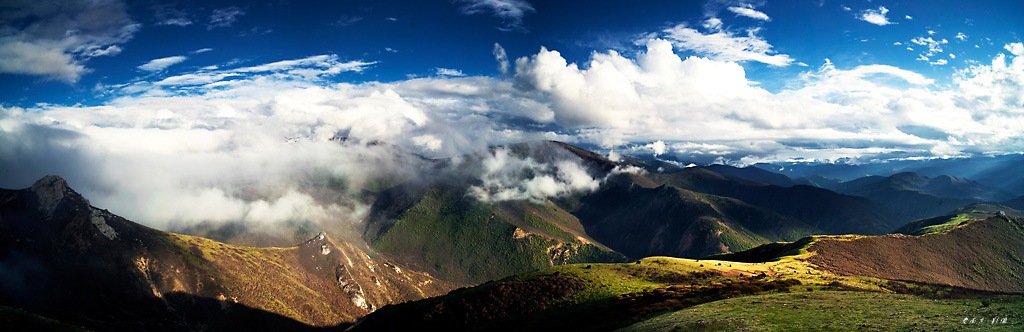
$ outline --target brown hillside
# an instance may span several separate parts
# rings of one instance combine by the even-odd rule
[[[948,285],[988,291],[1024,293],[1024,226],[1019,218],[993,217],[973,222],[945,233],[928,234],[920,236],[892,235],[859,238],[851,240],[826,237],[813,244],[808,250],[815,253],[808,260],[820,268],[841,275],[859,275],[889,279]]]

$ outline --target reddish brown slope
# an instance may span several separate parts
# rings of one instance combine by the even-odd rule
[[[1020,218],[992,217],[987,219],[976,221],[948,232],[918,236],[896,235],[865,237],[853,240],[844,240],[825,238],[813,244],[808,250],[817,253],[808,260],[820,268],[841,275],[856,275],[963,287],[980,290],[1022,293],[1024,288],[1024,226]]]

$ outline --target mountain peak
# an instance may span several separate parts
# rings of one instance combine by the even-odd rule
[[[38,201],[40,210],[48,216],[52,215],[56,209],[59,203],[63,201],[67,196],[76,195],[78,194],[72,190],[64,179],[56,175],[47,175],[34,183],[29,190],[35,195]]]

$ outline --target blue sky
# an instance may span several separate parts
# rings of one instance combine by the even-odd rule
[[[560,51],[570,62],[585,62],[592,52],[613,49],[627,55],[643,50],[637,41],[652,33],[680,24],[708,33],[702,26],[709,17],[719,19],[725,32],[742,37],[755,28],[754,36],[772,45],[766,53],[790,56],[793,62],[778,67],[751,60],[741,62],[751,79],[774,91],[827,58],[840,69],[867,64],[886,64],[921,73],[945,85],[956,70],[993,58],[1006,43],[1019,42],[1024,4],[1018,1],[819,1],[652,1],[630,2],[556,1],[481,1],[480,6],[471,1],[316,1],[298,5],[283,1],[244,3],[220,1],[136,2],[93,9],[103,16],[108,11],[123,11],[123,25],[132,27],[126,37],[112,38],[118,27],[104,27],[92,31],[101,37],[96,43],[104,47],[117,46],[117,54],[90,56],[65,49],[72,56],[68,65],[84,66],[82,73],[67,77],[45,72],[33,74],[9,64],[2,71],[2,102],[7,105],[31,106],[37,103],[76,104],[101,104],[110,96],[96,93],[106,86],[193,71],[205,66],[240,66],[325,54],[375,63],[359,74],[335,76],[331,80],[351,82],[394,81],[437,74],[437,68],[455,69],[466,75],[499,76],[491,50],[494,43],[500,43],[512,59],[535,53],[542,46]],[[41,16],[15,17],[4,21],[6,27],[25,28],[69,13],[50,12]],[[151,60],[182,55],[188,59],[156,73],[137,68]],[[679,55],[709,56],[708,51],[679,49]],[[729,8],[742,8],[764,16],[751,18]],[[501,13],[500,4],[521,8],[509,13]],[[863,19],[870,13],[885,19],[873,23]],[[8,52],[2,61],[18,62]]]
[[[558,140],[590,148],[614,160],[625,154],[653,154],[687,162],[743,165],[777,161],[874,163],[892,160],[991,156],[1024,153],[1024,44],[1021,37],[1024,1],[766,1],[744,0],[611,2],[506,0],[409,1],[266,1],[257,3],[216,1],[8,0],[0,3],[0,188],[24,187],[46,174],[60,174],[95,204],[148,224],[226,220],[278,221],[293,218],[322,219],[358,217],[362,208],[317,201],[315,193],[303,192],[296,184],[318,173],[348,179],[355,189],[363,178],[409,176],[412,161],[385,147],[394,146],[426,157],[451,157],[485,150],[489,146],[539,140]],[[553,195],[575,188],[593,188],[601,180],[578,176],[563,164],[546,183]],[[494,163],[514,167],[539,167],[532,161],[500,159]],[[390,145],[365,145],[376,140]]]

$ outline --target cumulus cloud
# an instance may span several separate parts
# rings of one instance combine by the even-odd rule
[[[522,22],[525,15],[535,11],[532,5],[524,0],[454,0],[455,3],[461,4],[460,9],[463,14],[467,15],[471,15],[483,13],[489,13],[503,21],[503,26],[498,28],[505,31],[518,30],[523,30]]]
[[[880,6],[877,10],[873,9],[864,10],[858,17],[859,19],[875,25],[883,26],[893,24],[886,16],[889,11],[886,7]]]
[[[688,27],[683,23],[663,31],[665,39],[672,41],[675,46],[681,49],[692,51],[700,55],[709,57],[719,61],[755,61],[775,66],[787,66],[795,60],[788,55],[775,53],[771,44],[757,34],[758,29],[750,29],[746,31],[746,35],[736,35],[731,31],[720,30],[720,21],[705,24],[711,32],[705,33]]]
[[[0,11],[0,73],[32,75],[73,83],[90,71],[85,64],[90,58],[116,55],[122,51],[121,45],[130,40],[139,27],[128,16],[124,3],[118,0],[100,0],[94,1],[82,0],[68,1],[46,0],[32,1],[18,0],[5,3],[6,10]]]
[[[941,151],[940,156],[989,152],[1001,144],[1016,144],[1008,130],[996,135],[978,120],[978,111],[960,105],[956,96],[964,96],[963,92],[934,89],[934,81],[918,73],[887,65],[865,65],[841,70],[828,60],[816,70],[804,74],[798,87],[771,93],[748,81],[743,68],[733,63],[695,57],[679,58],[667,41],[655,39],[648,42],[647,49],[634,59],[626,58],[615,52],[597,53],[583,67],[565,60],[558,52],[543,49],[537,55],[517,60],[516,81],[519,87],[546,93],[551,103],[555,122],[566,128],[577,128],[579,137],[610,148],[631,142],[665,140],[675,154],[698,156],[702,153],[730,156],[736,160],[748,155],[772,158],[831,158],[837,156],[881,159],[912,155],[932,155]],[[975,102],[1006,99],[990,96],[969,98]],[[1013,68],[996,61],[980,68]],[[1010,102],[1004,102],[1005,109],[1021,109]],[[921,127],[943,135],[924,135]],[[980,69],[965,75],[973,77],[984,71]],[[978,93],[995,89],[970,89]],[[993,80],[992,86],[1006,86]],[[935,151],[936,146],[949,147]]]
[[[747,17],[753,19],[765,21],[770,21],[770,17],[766,14],[760,11],[756,10],[750,5],[745,5],[741,6],[731,6],[726,9],[734,13],[739,16]]]
[[[151,60],[144,64],[137,67],[139,69],[145,71],[155,72],[164,70],[170,66],[186,61],[188,58],[184,56],[170,56],[172,57],[167,57],[155,59]]]
[[[209,18],[209,23],[207,26],[207,30],[211,30],[215,28],[228,27],[232,26],[238,19],[240,17],[245,15],[245,11],[235,6],[229,6],[231,7],[221,8],[213,10]]]

